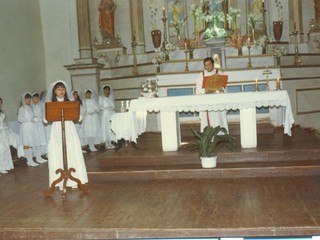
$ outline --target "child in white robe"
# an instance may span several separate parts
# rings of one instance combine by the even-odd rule
[[[73,168],[77,171],[73,173],[72,172],[72,176],[80,180],[82,184],[88,183],[87,173],[85,163],[82,152],[81,145],[75,126],[73,121],[65,121],[65,125],[66,147],[67,156],[68,168]],[[52,123],[52,124],[48,146],[48,156],[49,178],[49,186],[51,186],[53,182],[59,178],[60,174],[55,173],[57,169],[63,169],[63,159],[62,140],[62,136],[61,121],[56,121]],[[46,97],[46,102],[57,102],[68,101],[72,100],[72,94],[69,89],[66,83],[62,80],[58,80],[50,85]],[[69,178],[67,181],[67,187],[77,188],[77,183]],[[60,181],[56,186],[61,190],[63,190],[63,181]]]
[[[74,122],[74,123],[77,130],[78,136],[80,140],[81,144],[82,147],[86,145],[87,145],[85,134],[84,125],[83,126],[82,121],[78,120],[80,121]],[[78,101],[80,104],[80,115],[81,120],[83,119],[84,115],[84,109],[82,101],[80,98],[79,93],[77,90],[73,90],[72,92],[74,101]],[[88,153],[84,150],[82,150],[83,153]]]
[[[99,106],[101,113],[101,122],[102,138],[102,142],[104,142],[106,148],[115,148],[112,144],[113,141],[115,141],[115,135],[113,131],[111,129],[111,125],[110,121],[111,117],[115,112],[115,106],[113,93],[112,89],[110,85],[103,85],[101,88],[101,94],[99,97]]]
[[[85,113],[83,121],[85,132],[85,136],[86,136],[90,151],[97,151],[96,147],[95,149],[95,144],[100,144],[102,141],[101,127],[99,117],[99,106],[96,99],[96,96],[92,89],[88,88],[84,90],[85,97],[83,102],[85,110]]]
[[[39,101],[39,95],[37,92],[33,92],[35,93],[32,93],[32,100],[31,107],[33,111],[34,117],[34,124],[36,128],[38,136],[40,142],[40,146],[34,147],[34,152],[38,152],[36,153],[41,155],[39,156],[45,155],[47,152],[47,139],[46,132],[43,120],[44,116],[44,114],[41,108]],[[40,158],[36,160],[38,163],[42,163],[47,162],[47,160]]]
[[[22,99],[22,105],[19,109],[18,116],[18,122],[20,123],[19,144],[23,147],[23,151],[22,156],[26,158],[27,160],[27,165],[33,167],[39,164],[33,161],[33,155],[36,155],[37,160],[41,159],[41,153],[37,151],[37,148],[33,148],[40,146],[40,142],[34,122],[38,120],[34,115],[31,106],[31,94],[27,92],[23,94]]]
[[[4,124],[4,120],[6,116],[2,108],[3,101],[1,97],[0,99],[0,174],[4,174],[8,173],[8,171],[14,168],[10,149],[9,140],[9,131],[8,127]]]

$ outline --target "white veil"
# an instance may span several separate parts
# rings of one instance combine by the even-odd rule
[[[46,95],[45,102],[50,102],[52,101],[53,93],[52,91],[54,87],[57,83],[61,83],[65,86],[66,90],[66,93],[69,100],[71,101],[73,100],[73,96],[68,85],[65,81],[61,80],[58,80],[56,81],[52,83],[51,83],[49,87]]]
[[[109,99],[113,101],[114,103],[114,94],[113,89],[109,84],[105,84],[101,86],[100,91],[100,95],[104,97],[104,90],[103,90],[107,85],[110,89],[110,92]]]
[[[85,94],[88,90],[92,93],[91,95],[91,99],[93,99],[97,102],[95,103],[98,103],[98,94],[93,89],[89,88],[85,88],[83,92],[83,96],[82,99],[84,100],[86,99]]]
[[[25,106],[26,105],[25,102],[25,97],[28,93],[32,98],[32,94],[30,92],[26,92],[22,95],[21,102],[21,106]],[[31,103],[30,104],[31,106]]]

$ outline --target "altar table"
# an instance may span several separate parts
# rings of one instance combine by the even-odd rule
[[[287,91],[283,90],[277,91],[249,92],[234,93],[212,94],[153,98],[139,98],[131,101],[130,112],[146,111],[151,112],[160,112],[160,116],[162,143],[162,147],[163,151],[176,151],[180,145],[181,141],[179,118],[178,112],[198,112],[205,111],[240,110],[240,130],[241,144],[242,148],[255,148],[257,145],[256,108],[257,107],[282,107],[283,114],[282,116],[281,123],[284,127],[284,133],[291,136],[291,128],[294,121],[289,97]]]
[[[126,112],[114,113],[111,117],[110,122],[111,120],[111,128],[114,133],[115,133],[116,139],[117,140],[119,140],[124,139],[124,140],[132,142],[137,143],[137,139],[140,134],[144,132],[145,132],[146,126],[146,111],[138,111],[134,112]]]

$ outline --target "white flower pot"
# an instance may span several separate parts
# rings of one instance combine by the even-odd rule
[[[205,168],[215,168],[217,163],[217,156],[213,156],[215,157],[200,157],[202,167]]]

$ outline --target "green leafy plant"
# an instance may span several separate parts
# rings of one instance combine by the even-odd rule
[[[217,155],[217,152],[218,148],[225,144],[226,144],[229,149],[233,151],[235,150],[235,138],[228,134],[226,129],[222,127],[218,126],[214,128],[208,126],[204,128],[203,132],[192,130],[193,133],[197,139],[198,140],[194,143],[199,153],[200,158],[201,157],[212,157]]]

